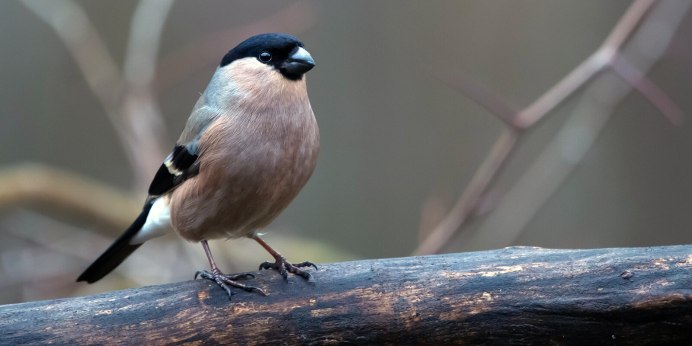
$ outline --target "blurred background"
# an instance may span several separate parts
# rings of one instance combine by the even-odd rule
[[[309,94],[321,129],[322,145],[317,170],[297,199],[265,232],[265,239],[290,260],[322,262],[489,249],[515,245],[567,248],[647,246],[692,243],[692,127],[690,123],[692,76],[692,20],[685,1],[642,2],[620,1],[252,1],[1,1],[0,10],[0,214],[0,304],[94,293],[129,287],[191,279],[195,271],[208,266],[201,247],[171,235],[148,242],[112,274],[92,286],[73,281],[128,225],[141,208],[148,181],[172,146],[221,57],[235,45],[252,34],[275,31],[290,33],[300,37],[318,64],[308,75]],[[523,110],[592,55],[633,6],[639,6],[640,16],[623,34],[622,53],[614,65],[579,81],[554,108],[534,113],[541,120],[515,132],[504,122],[502,109]],[[213,250],[224,272],[251,271],[270,256],[250,240],[213,241]],[[468,186],[481,187],[459,218],[453,217],[461,194]],[[495,162],[500,169],[481,168]]]

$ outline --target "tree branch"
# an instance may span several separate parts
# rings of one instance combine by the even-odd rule
[[[345,343],[368,344],[380,343],[429,344],[469,343],[554,344],[572,343],[589,344],[673,344],[689,341],[692,336],[692,245],[662,247],[577,250],[555,250],[523,247],[471,253],[336,263],[320,266],[311,284],[294,277],[285,282],[275,273],[261,272],[253,282],[270,292],[268,297],[238,291],[231,301],[218,286],[202,280],[116,291],[94,296],[0,306],[0,333],[7,344],[41,344],[50,342],[61,344],[147,344],[209,342],[225,344],[322,344]]]

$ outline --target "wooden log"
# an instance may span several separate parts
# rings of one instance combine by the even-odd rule
[[[662,247],[577,250],[558,250],[523,247],[468,253],[322,264],[310,283],[293,276],[285,283],[277,273],[262,271],[251,281],[269,292],[267,297],[239,290],[231,299],[217,286],[206,280],[191,281],[110,292],[92,296],[0,306],[0,344],[168,344],[172,343],[209,344],[478,344],[604,344],[612,345],[639,344],[689,344],[692,340],[692,245]]]

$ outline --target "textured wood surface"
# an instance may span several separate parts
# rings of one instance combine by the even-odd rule
[[[692,245],[662,247],[579,250],[558,250],[519,247],[481,252],[323,264],[314,274],[313,284],[292,276],[286,283],[274,272],[261,271],[252,282],[269,292],[267,297],[239,291],[230,301],[221,289],[207,281],[199,280],[110,292],[93,296],[0,306],[0,344],[159,344],[180,343],[203,344],[330,344],[343,343],[366,344],[597,344],[618,345],[641,344],[692,344]]]

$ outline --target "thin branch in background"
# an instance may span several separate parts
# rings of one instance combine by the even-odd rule
[[[113,105],[116,101],[118,94],[113,92],[121,86],[120,72],[114,60],[110,54],[102,37],[98,34],[85,11],[75,2],[71,0],[46,1],[22,0],[25,6],[52,28],[65,45],[77,64],[91,90],[103,105]]]
[[[155,1],[140,1],[134,11],[125,55],[123,73],[130,86],[137,87],[149,87],[154,79],[157,68],[158,52],[165,22],[173,4],[173,0],[159,0]]]
[[[612,63],[612,70],[626,81],[655,106],[666,118],[671,124],[679,126],[683,121],[683,112],[657,85],[647,78],[644,74],[631,64],[624,58],[624,57],[620,56]]]
[[[161,138],[151,126],[141,126],[141,124],[158,124],[163,122],[156,120],[161,117],[156,111],[155,100],[149,95],[124,93],[132,89],[132,82],[139,83],[146,81],[141,77],[131,76],[153,76],[155,64],[151,63],[152,55],[155,60],[162,23],[170,7],[171,1],[142,1],[136,10],[130,40],[136,49],[130,49],[126,58],[129,79],[124,78],[102,38],[81,6],[72,0],[59,0],[47,2],[30,0],[23,0],[24,5],[53,29],[67,48],[90,88],[103,108],[115,131],[129,161],[136,181],[135,187],[145,186],[155,168],[155,164],[150,163],[160,161],[164,156],[161,150]],[[132,103],[133,98],[148,106],[146,113],[133,106],[123,107]],[[148,77],[147,83],[151,84],[152,77]]]
[[[432,74],[451,87],[457,89],[480,106],[484,108],[490,113],[505,123],[507,127],[521,129],[516,126],[517,110],[497,95],[477,84],[469,81],[461,75],[447,72],[443,73],[436,71],[431,71]]]
[[[604,74],[590,85],[577,103],[570,117],[556,135],[524,173],[512,186],[496,209],[490,214],[481,227],[475,230],[475,234],[462,235],[461,240],[468,246],[476,248],[500,246],[515,242],[529,223],[553,195],[579,164],[594,143],[619,104],[633,90],[633,85],[612,74]],[[685,0],[663,1],[652,10],[637,32],[632,35],[627,51],[627,59],[644,75],[663,54],[678,26],[692,3]]]
[[[103,39],[93,25],[85,11],[75,1],[69,0],[42,1],[30,0],[23,0],[22,3],[38,17],[51,27],[65,45],[83,76],[89,88],[94,94],[104,110],[114,129],[134,172],[139,171],[143,168],[138,167],[137,153],[132,146],[132,134],[122,120],[119,100],[124,89],[124,82],[115,61],[109,52]]]
[[[496,97],[488,95],[480,88],[468,88],[466,83],[461,83],[462,89],[470,98],[483,106],[507,124],[508,128],[501,135],[484,161],[478,169],[455,205],[445,218],[427,236],[419,245],[414,254],[438,253],[462,227],[473,213],[480,198],[487,190],[493,180],[499,175],[505,162],[512,154],[523,130],[529,129],[577,91],[599,76],[606,68],[610,68],[620,55],[624,44],[636,34],[639,26],[647,17],[656,3],[654,0],[636,0],[617,23],[600,48],[554,86],[547,91],[531,104],[518,112],[514,119],[508,120],[509,112]],[[642,81],[649,81],[640,77],[629,80],[636,85],[646,85],[636,89],[646,91],[645,95],[666,114],[672,114],[673,118],[681,113],[676,111],[677,107],[666,97],[662,97],[658,89]],[[556,172],[544,169],[539,172],[531,170],[532,175],[538,177]],[[489,236],[494,243],[509,238],[501,234],[495,237]],[[504,225],[495,225],[494,232],[501,232],[506,229]],[[672,7],[685,7],[677,3],[670,2],[664,5]],[[544,200],[548,198],[557,187],[556,185],[550,188]],[[526,225],[518,222],[520,231]],[[599,131],[593,131],[591,141]],[[591,146],[587,139],[585,149]],[[671,34],[666,41],[670,40],[673,30],[668,30]],[[579,111],[573,115],[584,116]],[[531,203],[524,203],[526,208]],[[676,24],[668,24],[675,28]],[[547,150],[554,149],[550,145]],[[654,56],[661,55],[662,51]],[[594,129],[600,128],[597,124]],[[611,110],[611,107],[603,107]]]
[[[158,52],[164,25],[173,4],[173,0],[158,0],[156,1],[140,1],[133,15],[125,57],[123,71],[124,78],[127,84],[126,93],[122,105],[122,117],[132,134],[133,141],[129,143],[130,149],[137,152],[136,158],[137,162],[136,186],[139,190],[143,190],[147,187],[153,173],[163,159],[168,148],[164,143],[168,141],[164,137],[166,126],[160,107],[155,97],[153,90],[154,77],[157,70]]]
[[[628,9],[615,26],[599,49],[595,52],[559,82],[526,108],[520,111],[516,119],[516,126],[525,129],[532,126],[572,95],[605,68],[609,66],[620,51],[623,45],[630,37],[655,4],[657,0],[636,0]]]
[[[414,254],[420,254],[436,252],[428,249],[431,245],[438,246],[434,241],[444,241],[439,245],[440,249],[454,234],[459,225],[464,224],[475,209],[479,200],[497,176],[507,159],[514,149],[520,134],[517,130],[507,127],[502,133],[494,144],[486,158],[474,174],[461,196],[453,206],[449,212],[424,239]]]
[[[120,231],[130,223],[139,210],[139,203],[134,198],[115,189],[104,185],[85,176],[39,164],[20,164],[12,167],[0,170],[0,211],[10,206],[23,205],[39,206],[43,211],[60,218],[60,215],[70,215],[72,219],[77,219],[100,226],[99,229],[110,230],[114,234]]]

